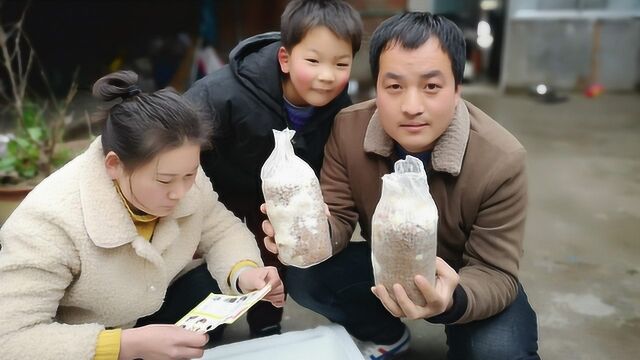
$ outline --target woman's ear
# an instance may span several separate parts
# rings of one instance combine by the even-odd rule
[[[278,60],[280,67],[281,71],[286,74],[290,73],[289,72],[289,62],[290,56],[285,48],[281,46],[278,51]]]
[[[117,154],[110,150],[105,157],[105,167],[109,176],[110,176],[113,181],[121,177],[124,173],[124,167]]]

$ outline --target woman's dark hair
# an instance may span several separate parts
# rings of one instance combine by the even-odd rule
[[[433,35],[439,40],[441,48],[448,56],[451,62],[456,88],[462,81],[466,58],[465,42],[462,31],[456,24],[444,17],[426,12],[408,12],[391,17],[380,24],[373,34],[370,43],[369,61],[374,84],[377,83],[380,57],[382,52],[394,46],[400,46],[406,49],[415,50],[424,44]]]
[[[281,42],[287,51],[291,51],[293,47],[300,43],[309,30],[320,26],[324,26],[331,30],[337,37],[350,43],[352,47],[352,52],[354,56],[360,48],[362,36],[362,22],[359,13],[348,3],[342,0],[292,0],[286,7],[281,16]]]
[[[101,139],[105,156],[110,151],[116,153],[127,170],[131,171],[155,157],[162,152],[176,148],[187,142],[197,144],[203,147],[208,147],[211,131],[210,127],[200,119],[189,103],[181,96],[169,89],[160,90],[150,94],[142,93],[137,85],[138,75],[131,71],[118,71],[105,76],[98,80],[93,86],[93,97],[106,101],[111,101],[121,97],[122,101],[101,114],[104,124]]]

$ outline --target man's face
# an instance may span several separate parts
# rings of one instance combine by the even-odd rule
[[[383,51],[380,57],[378,78],[376,86],[377,93],[376,100],[378,115],[385,132],[409,153],[418,153],[433,149],[437,140],[444,132],[452,121],[456,106],[460,98],[460,87],[456,88],[449,57],[440,47],[440,42],[436,37],[432,37],[416,50],[405,49],[397,44]]]
[[[350,74],[353,54],[351,44],[337,36],[327,28],[322,25],[311,29],[307,32],[302,41],[293,47],[289,54],[283,47],[279,51],[278,57],[282,71],[290,76],[284,82],[284,94],[291,103],[300,106],[314,106],[319,107],[327,104],[341,93],[348,82]]]

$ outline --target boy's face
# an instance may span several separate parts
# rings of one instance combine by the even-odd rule
[[[378,115],[385,132],[407,151],[413,153],[424,152],[433,148],[437,140],[444,132],[452,121],[456,106],[460,98],[460,86],[456,87],[449,57],[440,47],[438,38],[432,37],[417,49],[412,50],[396,45],[382,52],[380,56],[378,78],[376,86],[377,95],[376,100]]]
[[[194,183],[199,164],[200,145],[185,143],[180,147],[162,152],[152,160],[134,170],[130,173],[127,173],[119,160],[110,164],[109,156],[115,156],[113,152],[107,154],[106,165],[109,173],[113,179],[117,180],[124,196],[134,207],[149,214],[162,217],[170,214],[175,208],[178,203],[190,189]]]
[[[309,30],[303,38],[301,42],[294,46],[289,54],[282,46],[279,51],[278,56],[281,69],[284,73],[289,75],[283,85],[284,96],[295,105],[302,106],[313,106],[318,107],[326,105],[340,94],[348,82],[353,58],[351,43],[339,38],[325,26],[319,26]]]

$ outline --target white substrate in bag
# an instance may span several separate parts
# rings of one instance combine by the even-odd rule
[[[395,162],[395,172],[383,176],[382,193],[372,219],[372,260],[375,280],[375,284],[381,284],[385,286],[390,296],[395,300],[393,284],[397,283],[402,285],[410,299],[419,306],[425,305],[424,297],[415,285],[414,279],[415,275],[423,275],[433,285],[435,281],[435,267],[437,244],[437,230],[438,214],[436,206],[430,194],[426,174],[421,160],[408,155],[406,159]]]
[[[310,166],[300,158],[295,155],[291,141],[295,131],[287,129],[282,131],[274,130],[275,148],[264,164],[261,171],[262,187],[269,219],[274,228],[279,260],[285,264],[305,268],[321,262],[330,257],[332,253],[328,222],[324,209],[324,203],[321,192],[319,182]]]

